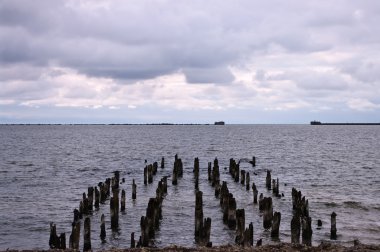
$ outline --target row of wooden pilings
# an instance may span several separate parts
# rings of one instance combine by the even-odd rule
[[[91,221],[89,217],[93,211],[99,209],[99,204],[105,204],[106,200],[110,199],[111,230],[118,230],[119,211],[125,211],[125,202],[126,198],[125,191],[121,189],[121,198],[119,197],[120,171],[115,171],[113,177],[99,183],[97,187],[88,187],[87,194],[83,192],[83,197],[79,205],[79,209],[74,209],[74,217],[69,242],[69,249],[79,250],[79,245],[81,224],[80,220],[84,218],[83,245],[83,251],[91,250]],[[229,228],[236,231],[235,243],[242,246],[253,246],[253,226],[252,222],[245,229],[245,209],[236,209],[236,201],[232,193],[230,193],[226,181],[220,182],[220,174],[218,161],[216,157],[213,163],[208,162],[208,180],[215,189],[215,197],[219,197],[223,215],[223,221]],[[167,192],[167,177],[165,176],[158,183],[155,197],[149,199],[146,215],[141,217],[140,225],[141,235],[136,245],[134,233],[131,233],[131,248],[150,246],[162,217],[162,202]],[[291,222],[291,243],[300,243],[300,235],[302,239],[302,243],[310,246],[312,235],[311,217],[309,215],[309,206],[308,201],[301,192],[292,187],[293,216]],[[203,206],[202,191],[199,191],[199,159],[195,157],[194,162],[195,203],[195,241],[202,246],[213,246],[210,241],[211,225],[211,218],[203,218]],[[262,213],[264,229],[271,229],[271,237],[278,237],[281,218],[281,212],[273,212],[273,206],[272,197],[264,197],[262,192],[257,200],[258,191],[256,185],[252,182],[253,204],[259,204],[259,209]],[[239,164],[234,159],[230,159],[229,171],[234,181],[245,186],[246,190],[250,190],[250,173],[239,169]],[[56,230],[56,225],[51,222],[49,244],[51,248],[66,249],[66,236],[63,232],[58,236]],[[183,176],[183,167],[182,160],[175,155],[172,177],[172,184],[177,186],[177,179]],[[268,170],[265,182],[267,190],[272,190],[273,195],[280,198],[279,185],[279,179],[271,179],[271,172]],[[144,185],[153,183],[153,176],[157,173],[158,163],[156,162],[144,167]],[[334,211],[331,215],[331,239],[336,239],[337,235],[336,222],[336,214]],[[100,237],[103,242],[106,238],[105,217],[103,213],[101,217]],[[136,185],[133,179],[132,190],[132,199],[136,199]],[[164,168],[164,157],[161,161],[161,168]],[[322,221],[318,220],[318,226],[322,225]],[[261,245],[261,238],[256,244]],[[124,178],[121,183],[125,182]]]

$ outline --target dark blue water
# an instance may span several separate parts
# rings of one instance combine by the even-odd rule
[[[254,241],[263,238],[263,243],[273,243],[269,232],[262,229],[262,218],[257,206],[252,203],[252,191],[247,192],[240,184],[234,183],[224,167],[228,167],[230,158],[236,159],[257,157],[257,165],[254,169],[248,163],[242,163],[241,167],[251,172],[251,179],[258,187],[259,193],[270,196],[271,192],[265,190],[266,169],[271,169],[273,178],[280,178],[280,190],[286,197],[274,200],[274,210],[282,213],[279,240],[290,243],[291,197],[291,188],[296,187],[309,199],[310,213],[313,220],[313,244],[316,245],[323,240],[329,240],[330,224],[330,215],[334,210],[337,214],[338,243],[349,244],[356,238],[365,243],[380,243],[380,126],[334,126],[278,125],[174,126],[90,126],[80,125],[50,126],[13,126],[1,125],[0,133],[0,249],[48,249],[49,223],[56,222],[58,233],[66,232],[68,238],[71,231],[72,211],[79,206],[80,199],[89,186],[93,186],[111,176],[114,170],[119,170],[126,183],[120,186],[127,191],[127,212],[120,216],[120,232],[111,233],[108,203],[92,215],[92,246],[96,249],[115,247],[129,247],[131,232],[135,232],[137,239],[140,234],[139,220],[145,212],[149,197],[154,197],[157,184],[162,176],[171,174],[176,152],[184,162],[184,175],[177,186],[172,186],[169,178],[168,194],[163,203],[163,218],[154,244],[159,247],[173,245],[196,246],[193,239],[195,195],[192,169],[194,157],[199,157],[201,167],[200,188],[203,192],[204,216],[212,218],[211,240],[214,245],[234,244],[235,234],[222,223],[222,212],[213,190],[207,180],[207,163],[218,157],[221,169],[221,179],[226,181],[237,200],[237,207],[246,210],[246,224],[254,222]],[[143,186],[143,171],[145,158],[150,163],[161,160],[162,155],[166,158],[166,168],[159,171],[152,185]],[[106,214],[107,226],[107,243],[102,245],[99,238],[101,213]],[[137,184],[137,201],[131,201],[131,184],[133,177]],[[323,229],[317,230],[316,219],[323,220]],[[258,174],[252,178],[253,170]]]

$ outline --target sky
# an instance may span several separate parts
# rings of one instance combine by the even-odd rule
[[[252,0],[200,1],[162,0],[153,1],[97,0],[0,0],[0,123],[211,123],[222,120],[228,123],[258,124],[263,123],[309,123],[312,119],[327,122],[380,122],[380,1],[374,0],[307,0]]]

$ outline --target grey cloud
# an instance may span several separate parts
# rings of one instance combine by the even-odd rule
[[[225,84],[229,84],[234,81],[234,77],[228,68],[214,68],[210,69],[198,68],[186,68],[182,70],[184,74],[188,83],[208,83]]]

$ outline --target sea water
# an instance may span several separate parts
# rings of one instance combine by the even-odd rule
[[[162,247],[174,244],[195,247],[194,234],[195,193],[193,171],[194,157],[200,157],[200,188],[203,192],[204,217],[212,217],[211,238],[213,245],[234,244],[235,232],[223,224],[221,208],[207,179],[207,164],[218,157],[222,182],[226,181],[237,202],[237,208],[245,208],[246,226],[252,221],[254,228],[254,240],[263,239],[263,243],[290,242],[290,224],[292,213],[291,188],[295,187],[308,199],[313,230],[312,243],[316,245],[330,238],[330,216],[333,211],[337,213],[337,243],[351,245],[355,238],[364,243],[380,244],[380,126],[322,126],[300,125],[227,125],[223,126],[205,125],[0,125],[0,250],[10,249],[49,249],[49,222],[56,223],[58,233],[66,232],[67,241],[71,231],[74,209],[79,207],[79,202],[89,186],[93,186],[113,175],[113,171],[119,170],[126,182],[120,185],[121,189],[125,189],[127,196],[125,213],[120,213],[119,232],[111,232],[109,201],[91,215],[91,239],[93,249],[104,249],[112,247],[126,248],[130,246],[130,236],[133,231],[137,240],[140,234],[140,218],[145,214],[149,198],[154,197],[158,182],[164,176],[172,174],[174,155],[178,154],[184,165],[184,174],[176,186],[172,186],[170,176],[168,180],[168,193],[163,201],[162,218],[153,246]],[[250,159],[256,156],[256,168],[244,161],[239,166],[249,172],[260,193],[271,197],[271,192],[265,189],[266,170],[271,170],[273,178],[280,178],[280,191],[285,197],[273,199],[273,209],[282,213],[279,239],[272,240],[269,231],[262,228],[262,215],[254,204],[252,190],[248,191],[239,183],[234,182],[228,172],[229,159]],[[165,157],[165,169],[159,168],[152,184],[143,185],[143,170],[146,163],[160,162],[161,157]],[[103,213],[106,217],[107,242],[102,244],[100,240],[100,217]],[[137,201],[131,199],[132,178],[137,182]],[[317,230],[317,219],[322,220],[323,226]]]

